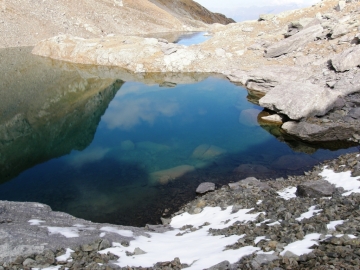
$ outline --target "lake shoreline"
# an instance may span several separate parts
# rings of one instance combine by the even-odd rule
[[[229,207],[234,210],[230,213],[236,213],[242,209],[252,209],[252,213],[260,212],[265,213],[250,221],[231,223],[219,230],[211,229],[211,219],[205,230],[211,235],[238,235],[241,240],[245,232],[246,237],[230,248],[236,250],[251,245],[251,241],[263,235],[272,239],[257,242],[253,244],[257,251],[251,255],[243,257],[239,262],[225,263],[229,269],[241,268],[249,264],[254,266],[262,259],[267,258],[266,265],[274,267],[285,267],[290,265],[299,269],[303,267],[315,267],[319,263],[329,265],[345,265],[352,270],[352,261],[341,261],[335,257],[326,259],[319,255],[325,249],[331,250],[342,244],[333,243],[332,239],[339,239],[353,248],[357,248],[356,240],[360,229],[357,221],[360,217],[359,213],[347,209],[356,205],[360,198],[359,194],[343,196],[345,189],[338,187],[332,190],[327,200],[322,196],[298,197],[293,191],[280,195],[280,191],[301,185],[307,182],[315,183],[325,178],[321,175],[326,169],[339,173],[345,173],[351,169],[353,176],[360,175],[360,162],[358,153],[343,155],[336,159],[323,162],[301,176],[290,176],[286,179],[280,178],[275,181],[260,181],[250,177],[242,181],[224,186],[215,191],[198,197],[184,206],[181,210],[172,217],[174,219],[185,214],[189,215],[196,219],[204,210],[219,206],[223,211]],[[22,203],[1,201],[0,206],[3,212],[1,225],[2,235],[12,236],[7,243],[7,252],[0,252],[3,267],[18,266],[47,267],[56,265],[70,267],[91,265],[95,267],[93,259],[97,257],[96,261],[107,264],[115,270],[118,257],[112,255],[96,255],[98,251],[104,250],[103,254],[116,242],[122,244],[122,249],[130,245],[129,250],[135,247],[137,239],[142,236],[155,237],[153,233],[162,234],[172,230],[171,221],[164,218],[163,222],[170,225],[148,225],[143,228],[127,227],[109,224],[98,224],[76,218],[64,213],[54,212],[46,205],[35,203]],[[313,246],[303,257],[292,252],[284,253],[286,245],[300,240],[310,233],[319,233],[314,240],[318,247]],[[76,251],[60,264],[56,257],[62,256],[68,248]],[[181,232],[190,234],[203,228],[190,225]],[[320,209],[300,220],[297,218],[314,205],[314,209]],[[321,227],[321,224],[330,223],[337,220],[346,220],[338,223],[341,227]],[[345,254],[353,254],[354,260],[357,256],[350,247]],[[180,264],[174,257],[175,260],[164,265]],[[105,269],[105,265],[96,265],[97,269]],[[275,226],[266,225],[277,221],[281,221]],[[284,238],[283,230],[290,238]],[[317,241],[319,237],[326,240]],[[263,225],[257,228],[259,222]],[[44,254],[36,256],[31,254]]]
[[[243,258],[231,256],[226,261],[218,261],[213,269],[262,269],[278,267],[282,269],[320,269],[326,267],[357,269],[360,261],[359,194],[343,195],[350,189],[324,184],[323,179],[342,174],[337,183],[351,179],[356,186],[356,177],[360,177],[360,161],[357,153],[350,153],[317,166],[302,176],[292,176],[274,181],[261,181],[251,178],[238,183],[224,186],[214,192],[198,197],[184,206],[176,215],[184,217],[188,213],[195,218],[214,206],[229,211],[229,219],[221,220],[221,227],[211,229],[211,220],[199,224],[172,228],[167,225],[150,225],[140,228],[108,224],[99,224],[73,217],[65,213],[54,212],[46,205],[35,203],[0,201],[0,238],[5,244],[0,245],[0,270],[54,266],[58,269],[70,268],[79,269],[89,266],[93,269],[120,269],[114,263],[121,263],[121,258],[140,258],[154,250],[142,250],[139,239],[176,231],[179,238],[201,232],[208,237],[234,237],[238,240],[218,247],[225,254],[245,249]],[[187,48],[158,39],[147,39],[134,36],[110,36],[86,40],[68,35],[60,35],[40,42],[34,49],[35,54],[66,61],[107,66],[119,66],[135,73],[127,72],[129,77],[142,77],[143,72],[191,72],[195,71],[212,72],[223,75],[261,96],[259,104],[269,110],[287,133],[307,142],[344,140],[359,144],[360,136],[359,51],[359,25],[360,11],[358,2],[349,3],[327,0],[308,8],[276,15],[264,15],[258,20],[224,26],[214,25],[205,28],[214,35],[209,41]],[[197,260],[184,259],[179,255],[180,259],[173,257],[162,263],[146,265],[151,269],[175,269],[197,267]],[[329,188],[320,195],[318,189],[306,197],[296,196],[293,190],[305,182],[318,182]],[[232,224],[229,220],[244,209],[257,216]],[[297,253],[292,244],[302,244],[302,253]],[[122,255],[106,254],[110,251]],[[171,219],[165,219],[164,223],[170,223]],[[128,50],[125,55],[121,54],[124,49]]]

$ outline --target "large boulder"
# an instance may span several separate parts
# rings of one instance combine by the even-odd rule
[[[289,82],[282,84],[275,87],[262,98],[259,101],[260,106],[265,107],[274,111],[287,115],[290,119],[299,120],[303,118],[316,115],[319,116],[326,114],[334,105],[340,94],[339,92],[326,89],[317,85],[312,84],[308,82],[300,83],[302,82]]]
[[[347,140],[353,137],[353,134],[358,132],[360,128],[359,124],[354,125],[350,123],[327,123],[317,124],[313,123],[303,122],[288,121],[282,125],[282,129],[286,131],[287,133],[307,141],[318,141],[316,142],[325,141],[332,141]]]
[[[329,183],[328,181],[324,180],[319,180],[317,181],[312,181],[303,183],[297,186],[297,188],[296,195],[300,197],[305,197],[316,198],[327,197],[332,196],[332,195],[335,191],[335,186]]]
[[[315,25],[301,31],[286,39],[280,41],[271,46],[266,49],[265,57],[270,58],[275,57],[292,52],[303,46],[309,42],[313,41],[314,40],[318,37],[320,37],[323,31],[323,27],[320,25]]]
[[[358,92],[360,91],[360,73],[352,74],[349,72],[345,72],[347,73],[341,74],[343,75],[340,80],[337,81],[333,87],[334,89],[340,92],[345,96],[349,95],[353,93]]]
[[[343,72],[360,65],[360,47],[358,44],[357,46],[349,48],[340,54],[336,55],[335,57],[331,59],[332,65],[336,71],[341,72]]]
[[[285,66],[275,65],[270,68],[268,66],[253,70],[244,74],[244,72],[234,72],[232,75],[231,80],[239,81],[243,84],[249,89],[258,91],[264,93],[266,93],[270,91],[276,86],[283,83],[295,81],[303,82],[312,75],[311,71],[302,67],[293,67]]]

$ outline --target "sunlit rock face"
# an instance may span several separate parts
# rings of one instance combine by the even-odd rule
[[[25,169],[37,164],[68,153],[72,150],[82,150],[91,143],[101,116],[116,93],[123,83],[110,78],[106,79],[86,78],[75,72],[66,71],[53,61],[31,56],[25,49],[0,50],[0,58],[9,65],[1,65],[2,73],[8,74],[0,83],[0,112],[1,116],[0,125],[0,176],[3,182],[10,179]]]

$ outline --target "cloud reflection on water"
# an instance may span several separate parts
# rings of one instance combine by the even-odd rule
[[[73,155],[69,158],[68,163],[77,168],[79,168],[85,164],[95,162],[101,161],[110,150],[110,148],[107,148],[97,147],[95,148],[89,148],[81,152],[79,152]]]
[[[161,117],[159,116],[171,117],[177,114],[181,110],[178,102],[173,99],[159,99],[157,95],[152,95],[139,98],[138,94],[134,96],[130,90],[127,95],[122,94],[116,97],[110,105],[107,113],[103,116],[103,120],[109,129],[119,128],[125,130],[129,130],[142,122],[146,122],[151,125],[155,122],[156,118]]]

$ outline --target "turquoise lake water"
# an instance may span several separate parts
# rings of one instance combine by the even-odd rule
[[[217,187],[252,176],[262,179],[273,179],[303,172],[323,160],[337,157],[341,154],[357,150],[344,143],[335,143],[324,145],[313,145],[299,141],[283,133],[279,127],[268,125],[260,120],[259,115],[264,110],[256,104],[256,97],[249,95],[246,89],[231,83],[223,78],[209,74],[131,74],[126,71],[107,67],[80,66],[30,55],[31,48],[0,49],[2,79],[0,85],[0,200],[41,202],[50,205],[53,210],[66,212],[78,217],[94,221],[138,226],[160,223],[160,217],[176,212],[183,204],[196,197],[195,190],[200,183],[207,181],[214,182]]]

